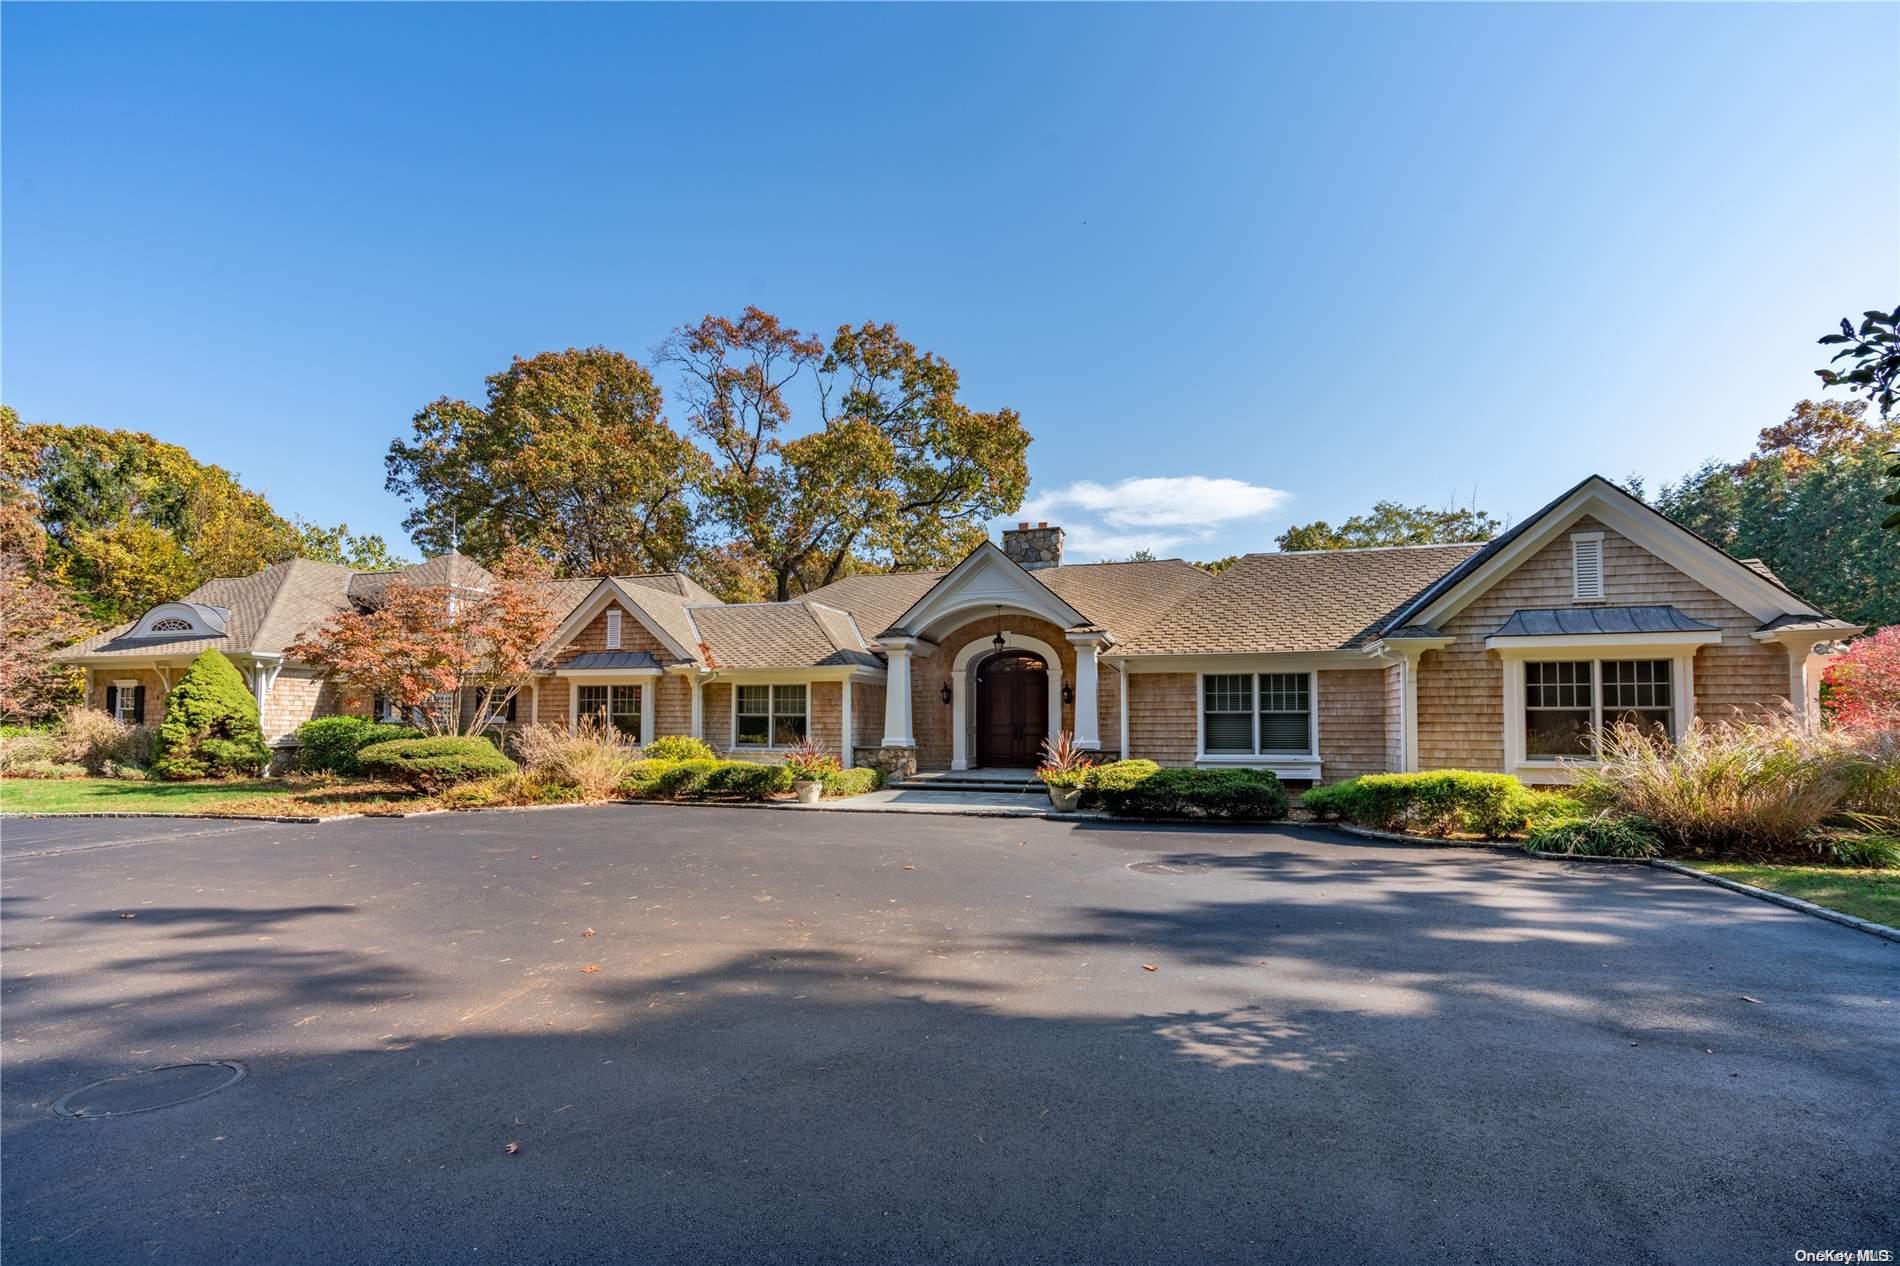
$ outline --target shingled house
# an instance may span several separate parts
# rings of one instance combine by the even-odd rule
[[[1044,736],[1066,729],[1085,747],[1177,765],[1268,767],[1289,780],[1331,780],[1372,771],[1451,767],[1511,772],[1531,781],[1563,778],[1565,761],[1588,756],[1596,729],[1624,717],[1676,735],[1697,715],[1718,718],[1786,710],[1813,721],[1826,645],[1860,630],[1802,601],[1757,561],[1735,559],[1599,477],[1590,477],[1488,544],[1248,555],[1216,575],[1181,561],[1066,564],[1060,527],[1022,524],[947,570],[853,576],[784,603],[725,604],[679,573],[554,581],[543,590],[559,626],[538,655],[543,669],[509,720],[568,726],[594,714],[640,738],[689,733],[733,754],[764,759],[807,736],[854,762],[901,770],[1031,766]],[[243,578],[217,580],[61,654],[86,670],[92,704],[153,724],[169,687],[197,652],[215,646],[237,663],[257,693],[267,738],[283,741],[308,717],[377,707],[286,657],[285,647],[335,613],[368,604],[392,581],[481,590],[493,577],[454,553],[396,573],[364,573],[299,559]]]

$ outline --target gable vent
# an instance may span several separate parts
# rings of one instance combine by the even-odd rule
[[[1576,534],[1571,538],[1573,561],[1573,599],[1577,601],[1601,601],[1604,597],[1603,552],[1603,538],[1601,533]]]
[[[622,638],[622,612],[615,607],[606,613],[605,632],[605,649],[616,650],[621,648]]]

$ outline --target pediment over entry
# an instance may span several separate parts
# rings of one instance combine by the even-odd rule
[[[1027,612],[1065,629],[1091,625],[1091,620],[1006,556],[995,544],[986,541],[961,563],[943,576],[880,637],[927,637],[1000,607],[1007,612]]]

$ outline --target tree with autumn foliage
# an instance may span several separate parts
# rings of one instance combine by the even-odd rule
[[[1824,674],[1823,704],[1828,719],[1836,727],[1900,729],[1900,624],[1854,639],[1843,652],[1831,659]]]
[[[323,668],[330,677],[388,701],[434,735],[480,735],[495,726],[534,675],[533,652],[551,635],[556,621],[540,595],[547,565],[531,551],[519,547],[506,553],[495,569],[495,582],[485,590],[391,583],[372,610],[339,614],[286,649],[290,657]],[[472,706],[461,706],[472,689]]]
[[[93,627],[84,610],[67,591],[38,576],[18,554],[0,554],[0,721],[21,722],[46,720],[82,700],[83,676],[79,669],[51,661],[51,653],[85,636]]]
[[[517,359],[507,369],[488,378],[485,404],[441,397],[414,415],[410,439],[393,441],[386,456],[387,488],[415,505],[403,524],[427,555],[456,549],[489,564],[513,546],[527,547],[564,575],[625,574],[679,569],[695,547],[693,496],[708,467],[706,456],[662,417],[662,392],[645,366],[620,353],[596,346]]]
[[[1367,514],[1350,516],[1338,528],[1323,520],[1289,527],[1275,539],[1280,551],[1295,552],[1489,541],[1504,526],[1490,514],[1471,506],[1434,509],[1428,506],[1407,506],[1391,501],[1379,501]]]
[[[953,564],[985,537],[987,520],[1015,511],[1026,491],[1028,434],[1015,410],[975,411],[959,400],[960,377],[949,363],[901,338],[891,324],[841,325],[829,343],[797,330],[754,306],[735,318],[711,316],[674,332],[659,353],[685,377],[689,424],[713,452],[712,468],[703,485],[707,509],[728,536],[717,559],[723,574],[712,577],[731,596],[758,592],[780,601],[869,565],[892,571]],[[817,427],[798,435],[787,389],[805,379],[816,399]]]

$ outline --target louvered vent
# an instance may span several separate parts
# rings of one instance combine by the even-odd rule
[[[1603,543],[1601,534],[1572,536],[1574,590],[1573,599],[1579,601],[1600,601],[1604,598]]]

